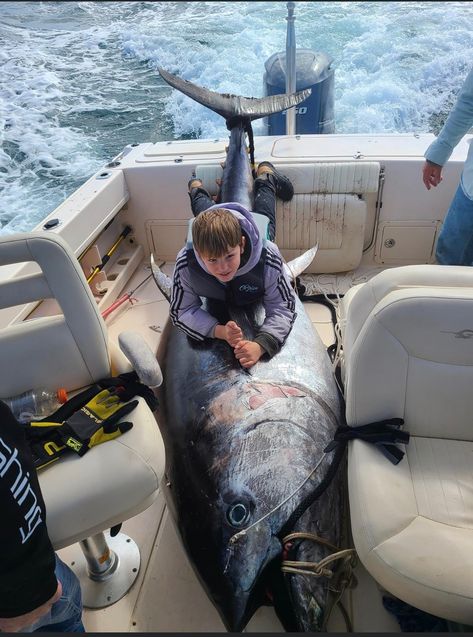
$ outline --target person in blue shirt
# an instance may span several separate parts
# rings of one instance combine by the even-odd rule
[[[448,265],[473,265],[473,145],[470,141],[470,147],[463,169],[459,185],[445,217],[444,223],[438,239],[436,250],[436,258],[438,263]],[[424,155],[426,159],[423,168],[423,182],[429,191],[431,187],[435,187],[442,181],[442,168],[448,160],[456,146],[463,137],[473,126],[473,68],[467,76],[459,94],[457,100],[437,138],[427,149]]]

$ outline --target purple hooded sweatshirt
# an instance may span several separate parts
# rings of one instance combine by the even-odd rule
[[[266,241],[264,246],[266,251],[264,264],[263,283],[264,290],[261,301],[265,310],[265,319],[254,339],[266,352],[270,357],[277,353],[284,343],[291,329],[296,316],[295,309],[295,296],[288,277],[283,268],[283,260],[278,248],[272,241]],[[192,287],[186,246],[178,253],[174,272],[170,313],[172,322],[189,336],[198,340],[213,336],[215,328],[219,323],[217,319],[202,308],[201,297],[193,291]],[[237,271],[234,280],[245,275],[255,268],[259,262],[263,248],[263,243],[251,213],[238,203],[217,204],[210,209],[224,208],[236,216],[247,239],[246,245],[249,249],[248,259]],[[193,249],[198,264],[206,273],[210,274],[201,258]],[[223,299],[225,294],[225,283],[219,283],[222,287]]]

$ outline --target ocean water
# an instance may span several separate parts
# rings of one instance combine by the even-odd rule
[[[158,66],[211,89],[257,97],[263,94],[264,61],[273,53],[285,50],[287,2],[0,2],[0,234],[30,230],[78,186],[130,143],[193,137],[226,136],[224,120],[168,87],[159,77]],[[473,61],[473,2],[295,2],[297,47],[328,53],[335,69],[335,116],[337,133],[396,132],[438,132]],[[255,122],[255,134],[262,133],[262,126]]]

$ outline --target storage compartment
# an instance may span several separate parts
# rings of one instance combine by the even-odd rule
[[[148,221],[146,224],[147,237],[156,262],[163,261],[175,261],[177,253],[185,244],[187,233],[188,223],[188,219],[173,219],[171,220],[158,220]]]
[[[382,223],[379,227],[376,245],[375,259],[377,263],[386,264],[403,264],[430,263],[434,261],[434,247],[437,234],[440,223],[433,221],[424,223],[404,221],[400,223]]]

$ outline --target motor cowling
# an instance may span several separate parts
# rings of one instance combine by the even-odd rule
[[[333,59],[321,52],[315,52],[309,49],[296,49],[296,91],[311,88],[312,92],[310,96],[296,108],[296,133],[300,134],[323,133],[335,133],[334,108],[334,71],[331,67]],[[280,94],[286,92],[286,52],[274,53],[265,63],[264,86],[265,96]],[[286,111],[271,115],[265,119],[266,134],[271,135],[286,134]]]

